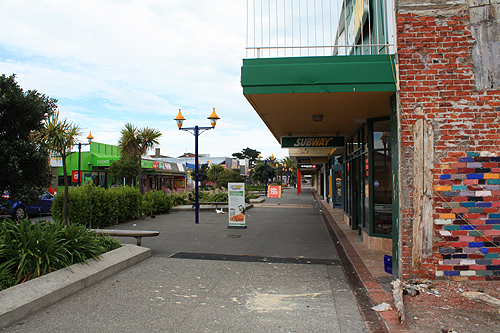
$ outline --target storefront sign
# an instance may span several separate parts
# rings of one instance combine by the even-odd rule
[[[179,188],[184,188],[185,186],[185,181],[184,177],[182,178],[175,178],[175,185],[174,185],[176,189]]]
[[[107,160],[97,160],[96,164],[99,165],[108,165],[110,164],[110,160],[109,159]]]
[[[281,198],[281,186],[269,186],[268,193],[268,197],[271,198]]]
[[[344,147],[345,140],[343,136],[326,136],[322,137],[281,137],[281,148],[295,148],[312,147],[316,148],[337,147]]]
[[[73,182],[77,183],[79,180],[78,174],[78,170],[73,170],[72,173],[72,182]],[[80,176],[84,175],[83,174],[83,173],[81,170]]]
[[[316,164],[300,164],[296,167],[303,169],[316,169]]]
[[[228,193],[229,215],[229,227],[239,227],[246,228],[245,209],[245,187],[244,183],[228,183]]]
[[[159,167],[159,162],[157,161],[153,161],[153,169],[158,169]]]

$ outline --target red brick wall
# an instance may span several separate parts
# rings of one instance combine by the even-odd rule
[[[397,13],[397,35],[399,66],[401,113],[401,170],[400,177],[401,188],[408,191],[400,194],[401,228],[400,268],[403,278],[445,278],[479,280],[500,279],[500,262],[498,258],[499,246],[493,237],[500,233],[500,224],[495,223],[500,204],[496,189],[496,181],[489,181],[500,177],[497,159],[500,155],[500,90],[475,91],[475,70],[472,58],[474,40],[467,10],[443,15],[432,14],[429,9],[429,14]],[[413,147],[412,126],[417,118],[423,118],[432,124],[434,132],[434,168],[431,172],[434,189],[434,236],[431,256],[423,259],[422,269],[414,272],[411,265],[413,211],[412,206],[412,173]],[[476,206],[479,199],[492,205]],[[424,113],[416,114],[416,107],[421,107]],[[474,226],[481,225],[488,235]],[[467,163],[474,163],[470,168]]]

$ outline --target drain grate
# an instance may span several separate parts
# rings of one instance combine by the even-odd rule
[[[200,253],[178,252],[170,256],[170,258],[190,259],[207,260],[220,260],[227,261],[250,262],[284,263],[291,264],[306,264],[329,265],[340,266],[340,259],[329,259],[297,258],[269,257],[265,256],[251,255],[240,255],[222,254]]]
[[[240,238],[243,236],[241,235],[229,234],[224,237],[226,238]]]

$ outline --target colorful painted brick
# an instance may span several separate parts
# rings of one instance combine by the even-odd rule
[[[448,230],[460,230],[460,226],[458,225],[447,225],[443,227],[445,228],[443,229]]]
[[[446,191],[450,191],[452,190],[452,186],[434,186],[434,190],[437,191],[441,191],[439,192]]]

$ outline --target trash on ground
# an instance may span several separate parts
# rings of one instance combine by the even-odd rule
[[[379,312],[383,311],[392,310],[392,307],[388,304],[384,302],[382,303],[371,308],[371,309]]]

